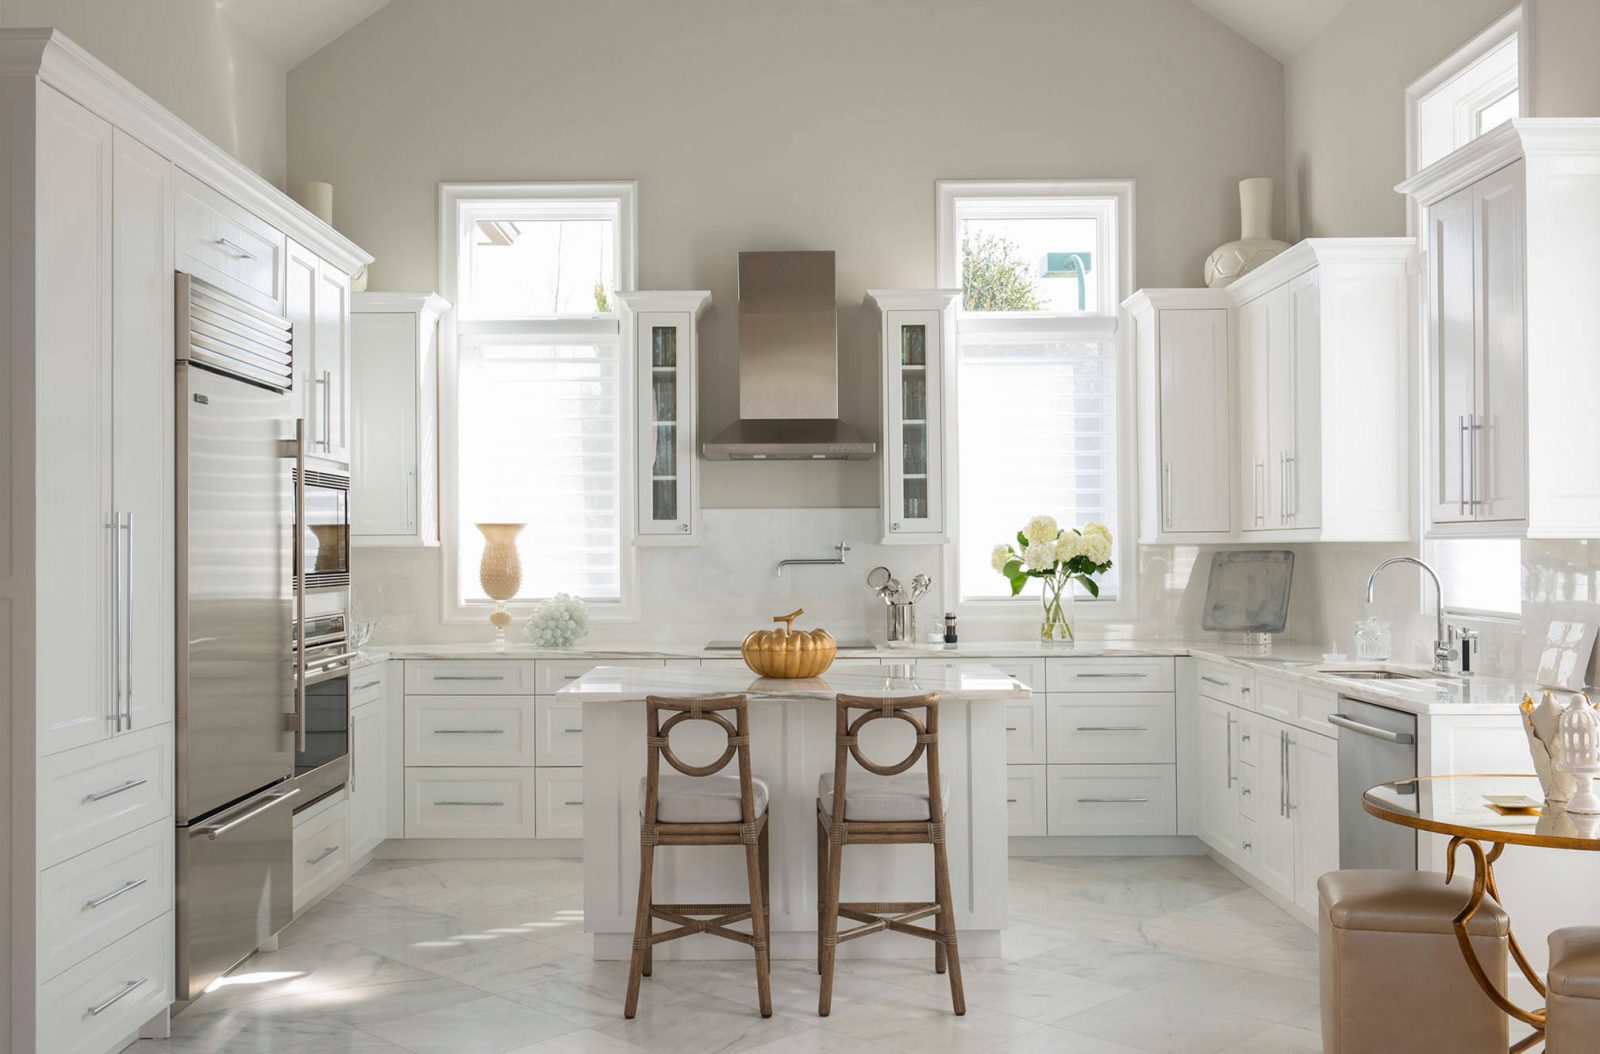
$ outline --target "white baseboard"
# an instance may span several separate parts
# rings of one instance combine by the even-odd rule
[[[1009,842],[1009,857],[1136,856],[1203,856],[1207,850],[1199,839],[1189,836],[1058,836],[1054,837],[1010,837]]]
[[[520,859],[582,859],[582,839],[389,839],[374,849],[371,855],[373,859],[403,859],[436,860],[471,858]]]

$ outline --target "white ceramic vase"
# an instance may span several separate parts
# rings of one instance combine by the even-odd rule
[[[1241,213],[1241,239],[1220,246],[1210,254],[1205,263],[1205,282],[1209,287],[1218,288],[1225,286],[1288,248],[1288,244],[1271,238],[1271,221],[1274,181],[1266,176],[1243,179],[1239,185]]]

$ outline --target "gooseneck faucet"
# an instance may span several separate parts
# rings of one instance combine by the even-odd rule
[[[776,566],[775,577],[781,578],[784,567],[800,565],[842,565],[844,561],[844,555],[851,550],[847,543],[841,541],[833,547],[837,555],[831,558],[790,558],[779,561]]]
[[[1436,635],[1433,652],[1434,658],[1432,670],[1437,673],[1449,673],[1454,653],[1446,630],[1442,594],[1442,584],[1436,571],[1425,561],[1409,556],[1401,556],[1383,560],[1369,575],[1366,598],[1370,605],[1374,599],[1374,584],[1379,572],[1392,564],[1401,563],[1415,564],[1428,574],[1435,588],[1436,612]]]

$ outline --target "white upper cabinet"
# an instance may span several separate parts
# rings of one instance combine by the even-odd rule
[[[881,314],[883,451],[880,466],[883,543],[929,544],[948,541],[945,502],[945,482],[953,454],[949,440],[948,386],[953,358],[953,307],[960,290],[868,290],[867,298]]]
[[[352,297],[351,382],[352,543],[356,545],[389,546],[434,546],[439,543],[437,486],[438,442],[437,428],[439,319],[450,304],[434,293],[357,293]]]
[[[310,455],[349,464],[350,454],[349,378],[351,353],[350,275],[291,240],[287,246],[286,313],[294,327],[295,385],[305,419]]]
[[[1225,291],[1192,289],[1142,290],[1123,303],[1133,317],[1136,350],[1139,445],[1140,539],[1141,543],[1227,541],[1233,528],[1233,356],[1230,338],[1231,303]]]
[[[693,545],[699,543],[700,529],[697,449],[697,352],[698,320],[712,300],[709,291],[615,293],[624,308],[623,338],[632,342],[637,409],[634,476],[636,493],[635,543],[639,545]]]
[[[179,169],[176,179],[176,217],[177,267],[262,308],[276,313],[283,309],[286,239],[282,232],[193,175]]]
[[[1409,237],[1305,240],[1226,288],[1237,307],[1240,423],[1236,517],[1240,530],[1253,540],[1393,541],[1410,538],[1410,402],[1408,265],[1415,243]]]
[[[1600,341],[1600,260],[1592,250],[1600,240],[1600,119],[1517,118],[1457,149],[1399,186],[1421,206],[1426,234],[1426,381],[1429,390],[1426,446],[1428,533],[1434,536],[1592,537],[1600,517],[1600,421],[1593,412],[1593,393],[1600,389],[1600,358],[1589,351]]]

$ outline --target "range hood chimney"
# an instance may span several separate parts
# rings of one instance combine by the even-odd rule
[[[835,257],[832,251],[740,252],[739,256],[739,361],[740,419],[702,446],[705,457],[712,460],[864,460],[876,454],[876,443],[864,440],[838,419],[839,384],[835,290]]]

